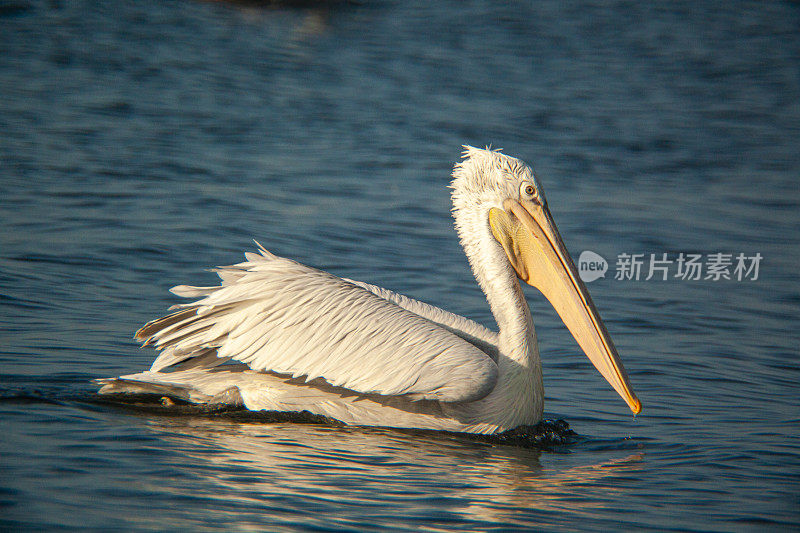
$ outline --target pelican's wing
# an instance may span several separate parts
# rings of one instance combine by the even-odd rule
[[[476,322],[460,315],[455,314],[434,306],[378,286],[345,278],[344,280],[359,286],[388,301],[437,324],[481,349],[495,359],[497,354],[498,334]]]
[[[362,286],[287,259],[277,257],[262,249],[261,254],[246,253],[247,262],[216,269],[222,281],[217,287],[176,287],[171,290],[182,297],[202,297],[193,303],[176,306],[179,311],[146,324],[135,336],[162,351],[150,370],[158,371],[174,365],[212,366],[231,359],[243,362],[255,370],[270,371],[308,379],[322,378],[331,384],[362,393],[389,395],[407,395],[415,399],[434,399],[448,402],[473,401],[482,398],[492,390],[497,378],[497,366],[487,353],[439,323],[419,315]]]

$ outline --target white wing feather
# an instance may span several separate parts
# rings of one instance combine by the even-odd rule
[[[384,299],[435,323],[472,344],[477,346],[496,361],[497,355],[498,334],[476,322],[467,318],[381,287],[358,281],[343,278],[344,280],[363,288]]]
[[[148,323],[136,335],[162,351],[150,370],[157,371],[173,366],[213,366],[231,359],[243,362],[253,369],[312,379],[322,378],[330,384],[366,394],[407,395],[414,399],[431,399],[449,402],[474,401],[485,396],[493,389],[497,379],[497,366],[489,354],[496,343],[496,334],[470,320],[378,287],[341,278],[271,254],[262,248],[260,254],[247,253],[247,262],[217,269],[222,284],[214,287],[175,286],[171,291],[180,296],[202,298],[193,303],[176,306],[180,311]]]

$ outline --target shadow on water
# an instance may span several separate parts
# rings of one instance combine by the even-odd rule
[[[312,424],[352,429],[373,431],[377,429],[415,437],[433,437],[458,438],[466,441],[534,448],[553,451],[561,451],[583,439],[572,430],[565,420],[544,420],[533,426],[521,426],[497,435],[482,435],[418,429],[394,428],[367,428],[346,426],[337,420],[305,411],[299,412],[250,411],[243,407],[199,405],[190,403],[179,399],[147,394],[116,394],[114,395],[94,395],[84,400],[94,405],[105,406],[124,410],[138,415],[183,418],[197,418],[214,419],[245,424],[260,424],[283,423]]]
[[[615,446],[604,439],[598,439],[576,433],[565,419],[545,419],[535,425],[521,426],[499,434],[486,435],[408,428],[389,428],[361,426],[348,426],[337,420],[305,411],[299,412],[253,411],[239,406],[194,404],[178,398],[149,394],[132,394],[128,393],[108,395],[64,390],[58,386],[44,389],[7,389],[0,393],[0,404],[46,404],[76,407],[93,411],[104,411],[113,410],[141,417],[156,417],[166,419],[200,419],[212,422],[260,425],[277,424],[313,425],[350,431],[383,432],[397,436],[404,435],[412,439],[416,438],[454,440],[477,444],[513,446],[566,454],[580,444],[587,448]],[[639,446],[640,439],[627,437],[619,439],[616,447],[621,450],[630,450],[632,446]]]

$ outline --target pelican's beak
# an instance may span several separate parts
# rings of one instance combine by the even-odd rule
[[[596,368],[626,402],[635,415],[642,410],[641,403],[634,393],[617,351],[599,314],[565,247],[547,206],[531,201],[506,199],[503,204],[504,209],[492,208],[489,215],[492,233],[504,249],[511,264],[520,278],[540,290],[553,306],[580,346]]]

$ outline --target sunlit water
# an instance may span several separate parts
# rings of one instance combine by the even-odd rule
[[[800,132],[800,10],[796,3],[672,2],[667,4],[526,2],[373,2],[270,8],[184,1],[96,2],[0,2],[0,525],[12,529],[293,530],[297,531],[603,529],[755,530],[800,528],[800,422],[798,309]],[[348,277],[374,282],[493,325],[487,306],[468,269],[452,228],[446,184],[462,143],[492,144],[532,162],[572,255],[591,249],[610,262],[606,277],[588,284],[645,407],[636,419],[586,360],[545,300],[528,290],[545,365],[546,417],[566,419],[582,437],[574,444],[548,449],[486,443],[465,437],[282,422],[170,410],[124,408],[94,402],[92,379],[144,369],[155,356],[130,339],[136,328],[177,301],[166,289],[179,283],[213,283],[207,267],[238,262],[254,237],[273,251]],[[619,254],[762,254],[758,280],[691,280],[669,279],[614,280]]]

